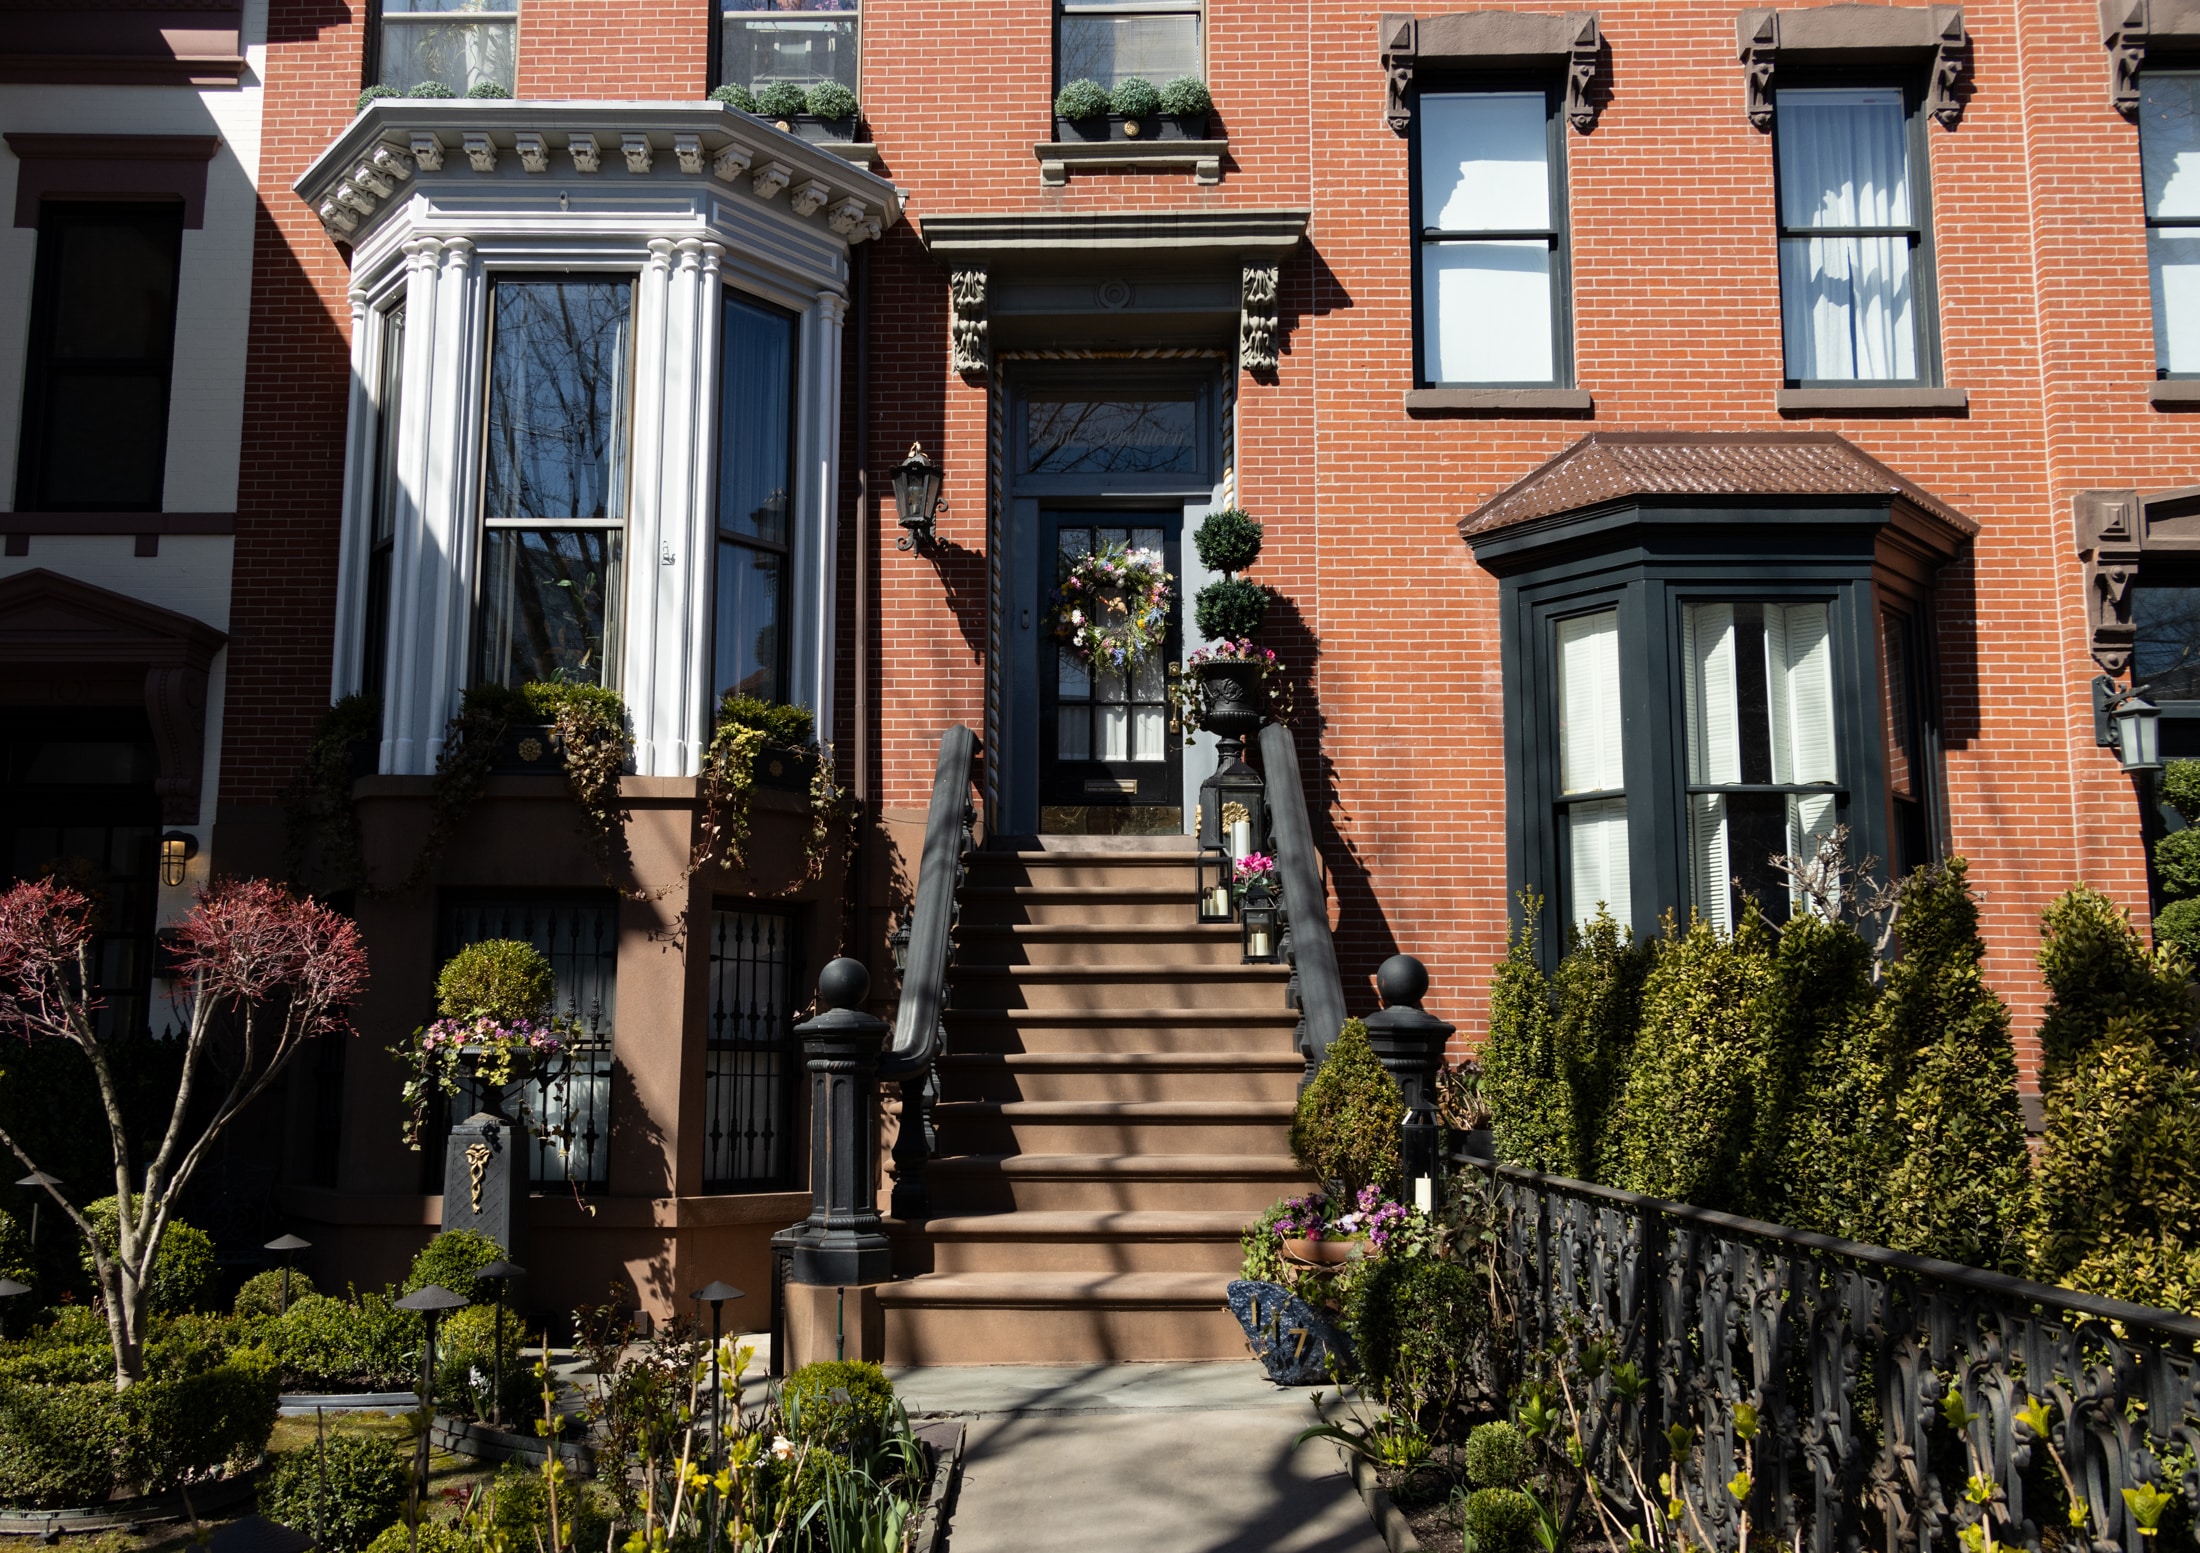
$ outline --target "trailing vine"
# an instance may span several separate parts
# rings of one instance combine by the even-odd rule
[[[360,827],[351,796],[356,752],[380,739],[381,703],[378,698],[354,694],[340,699],[327,710],[307,750],[305,763],[289,789],[286,831],[286,868],[292,883],[303,884],[306,873],[317,864],[331,892],[363,885],[366,872]]]
[[[702,759],[700,794],[702,801],[698,839],[685,877],[690,877],[703,866],[734,868],[744,865],[756,758],[765,743],[764,729],[721,720]]]
[[[409,894],[427,879],[458,823],[481,797],[501,746],[514,723],[528,720],[531,709],[524,693],[499,685],[480,685],[463,692],[460,712],[446,724],[443,746],[434,780],[429,827],[413,866],[391,894]]]
[[[532,708],[551,724],[551,740],[561,753],[567,782],[591,849],[608,880],[624,850],[625,812],[619,801],[619,780],[632,757],[633,741],[625,720],[623,700],[617,692],[596,686],[540,683],[527,686],[524,692]]]

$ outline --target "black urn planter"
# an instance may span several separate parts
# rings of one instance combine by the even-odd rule
[[[1251,661],[1215,660],[1197,666],[1203,700],[1201,725],[1222,740],[1235,744],[1253,736],[1268,720],[1263,664]]]
[[[1057,115],[1055,119],[1055,138],[1057,142],[1078,143],[1200,140],[1206,138],[1208,122],[1207,114],[1151,114],[1132,118],[1111,113],[1074,121]]]

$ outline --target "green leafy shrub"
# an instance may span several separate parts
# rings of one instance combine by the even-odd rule
[[[1466,1496],[1463,1507],[1464,1544],[1470,1553],[1531,1553],[1537,1545],[1538,1512],[1533,1498],[1517,1488],[1478,1488]]]
[[[482,1419],[493,1415],[495,1399],[497,1306],[486,1301],[448,1313],[438,1328],[438,1396]],[[503,1409],[507,1418],[525,1418],[539,1411],[539,1385],[532,1375],[531,1362],[522,1356],[529,1336],[524,1320],[508,1307],[503,1312]],[[493,1298],[493,1291],[483,1290],[485,1298]]]
[[[509,100],[512,95],[510,91],[499,83],[486,81],[475,84],[463,94],[465,98],[477,100]]]
[[[875,1440],[891,1412],[894,1399],[893,1386],[877,1364],[863,1361],[819,1361],[801,1367],[786,1379],[780,1395],[791,1426],[798,1426],[799,1437],[814,1445],[844,1452],[857,1443]],[[845,1402],[834,1396],[835,1390],[845,1392]]]
[[[232,1304],[233,1313],[241,1317],[278,1317],[284,1309],[285,1269],[269,1269],[249,1277],[241,1286]],[[317,1293],[311,1278],[301,1270],[288,1270],[288,1298],[294,1304],[299,1298]]]
[[[1625,1077],[1626,1065],[1640,1021],[1643,984],[1651,961],[1650,945],[1636,943],[1631,932],[1601,907],[1593,919],[1578,930],[1550,988],[1555,1007],[1555,1057],[1573,1130],[1570,1151],[1574,1174],[1586,1176],[1596,1171],[1610,1113]]]
[[[1064,85],[1054,101],[1054,111],[1058,117],[1075,122],[1086,121],[1105,115],[1110,107],[1110,94],[1096,82],[1088,79],[1079,79]]]
[[[1400,1178],[1401,1127],[1405,1107],[1398,1085],[1377,1059],[1362,1020],[1347,1019],[1317,1073],[1301,1095],[1291,1127],[1289,1144],[1298,1163],[1325,1186],[1334,1185],[1333,1200],[1356,1201],[1361,1188],[1373,1184],[1393,1196]]]
[[[549,1496],[540,1470],[508,1462],[492,1479],[486,1501],[486,1518],[492,1537],[502,1533],[505,1547],[517,1549],[563,1546],[584,1553],[605,1547],[611,1527],[611,1507],[602,1491],[594,1485],[568,1476],[560,1485],[557,1506],[563,1537],[551,1538]]]
[[[1577,1132],[1570,1088],[1560,1059],[1552,988],[1536,957],[1536,923],[1543,907],[1539,896],[1523,897],[1520,923],[1511,933],[1505,958],[1498,964],[1492,984],[1487,1039],[1481,1051],[1482,1095],[1490,1111],[1493,1149],[1499,1162],[1557,1174],[1583,1175],[1589,1166],[1576,1156]]]
[[[753,728],[763,732],[767,744],[796,749],[814,746],[814,715],[808,707],[774,703],[738,693],[729,693],[720,701],[717,725]]]
[[[289,1312],[268,1327],[264,1342],[280,1366],[285,1385],[298,1390],[385,1390],[412,1386],[416,1381],[422,1332],[418,1316],[395,1309],[387,1295],[368,1293],[350,1301],[319,1295],[295,1296]]]
[[[2162,801],[2169,804],[2188,824],[2200,822],[2200,759],[2173,759],[2164,763],[2159,790]]]
[[[361,1553],[382,1529],[401,1516],[406,1500],[409,1476],[406,1461],[393,1444],[370,1436],[335,1434],[318,1445],[277,1455],[259,1490],[259,1511],[273,1521],[315,1538],[324,1553]],[[532,1539],[514,1538],[512,1547],[529,1546]]]
[[[1160,89],[1160,112],[1174,116],[1204,115],[1212,111],[1212,99],[1206,83],[1198,77],[1184,76],[1172,80]]]
[[[1200,590],[1195,603],[1195,623],[1201,635],[1212,641],[1243,640],[1259,633],[1271,596],[1264,586],[1244,578],[1226,578],[1210,582]]]
[[[107,1500],[115,1485],[115,1452],[120,1443],[121,1419],[110,1380],[68,1385],[0,1385],[0,1503],[41,1508],[62,1508],[94,1505]]]
[[[1467,1267],[1441,1258],[1381,1257],[1351,1293],[1347,1320],[1362,1378],[1396,1413],[1418,1420],[1433,1412],[1433,1427],[1440,1433],[1455,1408],[1465,1400],[1486,1368],[1485,1353],[1489,1323],[1487,1297]]]
[[[1495,1421],[1477,1426],[1469,1435],[1465,1445],[1464,1464],[1468,1482],[1476,1488],[1519,1488],[1533,1471],[1533,1458],[1527,1439],[1509,1422]]]
[[[1159,110],[1161,101],[1160,91],[1149,81],[1142,78],[1130,78],[1119,83],[1110,94],[1110,108],[1128,120],[1148,117]]]
[[[396,89],[387,85],[377,84],[366,88],[359,94],[356,106],[357,111],[363,111],[374,101],[389,98],[397,98],[403,95]]]
[[[479,1289],[476,1278],[481,1268],[505,1259],[504,1249],[487,1236],[468,1230],[441,1231],[415,1256],[401,1290],[409,1295],[433,1283],[472,1302],[493,1295],[493,1291]]]
[[[856,113],[858,104],[855,94],[840,82],[824,81],[812,85],[806,93],[805,106],[808,113],[822,120],[839,120],[852,117]]]
[[[1894,1116],[1894,1079],[1884,1046],[1885,1028],[1872,1018],[1871,951],[1858,932],[1816,916],[1800,916],[1786,926],[1774,958],[1765,1014],[1791,1071],[1780,1114],[1768,1127],[1759,1156],[1777,1161],[1752,1192],[1757,1213],[1800,1228],[1859,1240],[1874,1241],[1883,1233],[1883,1189]]]
[[[1741,1206],[1757,1106],[1772,1066],[1758,1008],[1771,979],[1771,934],[1753,907],[1729,936],[1699,917],[1682,933],[1670,917],[1643,984],[1641,1021],[1611,1132],[1610,1185],[1721,1210]]]
[[[165,1315],[206,1308],[212,1302],[217,1270],[215,1249],[210,1236],[177,1218],[169,1219],[154,1258],[147,1308],[152,1313]],[[119,1228],[116,1198],[107,1196],[88,1205],[84,1210],[103,1251],[110,1256],[117,1255]],[[81,1265],[87,1274],[96,1272],[92,1253],[88,1245],[80,1251]]]
[[[1260,555],[1264,540],[1264,525],[1239,508],[1227,508],[1208,514],[1193,534],[1194,546],[1202,566],[1219,573],[1235,574],[1253,565]]]
[[[2142,947],[2124,910],[2098,891],[2079,886],[2055,900],[2044,913],[2039,965],[2051,997],[2040,1031],[2044,1087],[2051,1089],[2069,1068],[2120,1024],[2174,1051],[2182,1051],[2194,1014],[2182,979]]]
[[[405,95],[414,99],[453,99],[458,95],[448,86],[440,82],[430,80],[417,84]]]
[[[753,114],[759,111],[757,99],[747,86],[728,84],[714,88],[709,94],[709,100],[731,106],[739,110]]]
[[[418,1529],[417,1537],[401,1520],[380,1531],[368,1546],[367,1553],[477,1553],[477,1541],[464,1529],[450,1521],[424,1520]]]
[[[803,88],[791,82],[777,81],[767,84],[757,95],[758,109],[764,116],[776,119],[787,119],[804,112],[808,98]]]
[[[2200,897],[2200,825],[2168,833],[2155,843],[2152,854],[2157,877],[2165,896],[2176,899]]]
[[[1282,1236],[1274,1226],[1289,1210],[1288,1200],[1281,1200],[1264,1211],[1261,1217],[1241,1233],[1242,1262],[1239,1277],[1244,1280],[1277,1283],[1283,1282],[1285,1269],[1282,1260]]]
[[[178,1373],[143,1380],[116,1396],[124,1417],[117,1480],[145,1489],[159,1491],[227,1466],[240,1470],[260,1456],[272,1432],[278,1409],[278,1372],[264,1353],[246,1349],[220,1365],[195,1373]]]
[[[2153,929],[2156,946],[2172,948],[2181,956],[2187,967],[2200,967],[2200,897],[2168,902],[2154,917]]]
[[[436,984],[438,1011],[443,1017],[461,1020],[488,1018],[502,1024],[539,1020],[549,1008],[555,996],[555,973],[547,957],[527,942],[509,939],[493,939],[466,945],[447,961],[438,974]]]

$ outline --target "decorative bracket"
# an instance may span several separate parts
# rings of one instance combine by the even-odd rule
[[[1276,371],[1280,361],[1278,342],[1278,298],[1280,287],[1280,264],[1246,264],[1241,267],[1241,313],[1238,358],[1241,370],[1258,373]]]
[[[1745,110],[1752,125],[1763,132],[1772,129],[1776,107],[1775,79],[1782,60],[1833,64],[1891,57],[1930,57],[1924,107],[1946,129],[1958,126],[1964,110],[1956,89],[1969,65],[1971,46],[1961,6],[1935,5],[1922,6],[1837,4],[1789,9],[1751,8],[1737,15],[1738,56],[1744,68]]]
[[[1551,66],[1564,70],[1564,112],[1572,128],[1583,134],[1594,128],[1598,111],[1591,96],[1603,46],[1599,14],[1593,11],[1548,13],[1485,10],[1448,12],[1425,16],[1386,15],[1381,18],[1378,45],[1386,77],[1386,120],[1393,131],[1403,134],[1409,129],[1414,111],[1413,86],[1420,71],[1501,66]]]
[[[987,307],[988,271],[982,267],[953,270],[950,279],[952,311],[951,324],[951,369],[968,378],[982,377],[990,371],[991,364]]]
[[[2074,499],[2077,552],[2083,565],[2089,650],[2097,666],[2112,679],[2123,676],[2130,667],[2135,638],[2130,591],[2136,579],[2143,549],[2141,503],[2137,490],[2090,490],[2078,492]]]
[[[2140,77],[2151,50],[2170,44],[2188,50],[2200,48],[2200,0],[2100,0],[2102,40],[2109,53],[2111,103],[2125,117],[2136,117],[2140,103]]]

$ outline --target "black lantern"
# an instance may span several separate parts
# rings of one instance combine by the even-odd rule
[[[188,832],[170,829],[159,837],[159,868],[161,883],[169,888],[184,884],[187,863],[197,855],[199,849],[197,839]]]
[[[911,940],[911,928],[905,920],[889,934],[888,944],[893,965],[898,973],[906,970]]]
[[[1281,911],[1267,875],[1260,875],[1248,882],[1240,905],[1241,932],[1243,948],[1242,961],[1249,964],[1275,963],[1279,956],[1281,933]]]
[[[2094,680],[2094,698],[2097,745],[2114,749],[2125,773],[2135,775],[2161,770],[2162,764],[2159,749],[2159,708],[2145,697],[2140,686],[2121,689],[2106,675]]]
[[[1267,818],[1265,808],[1265,786],[1259,773],[1241,759],[1231,755],[1215,773],[1213,794],[1218,816],[1218,839],[1221,847],[1233,861],[1263,850],[1267,837]]]
[[[1194,857],[1198,895],[1197,920],[1202,923],[1230,922],[1235,914],[1232,893],[1233,864],[1226,851],[1218,845],[1202,845]]]
[[[912,443],[909,454],[892,472],[891,481],[898,508],[898,521],[906,532],[897,542],[896,549],[909,550],[918,548],[935,537],[936,514],[944,507],[940,497],[942,478],[940,469],[927,458],[919,443]]]

